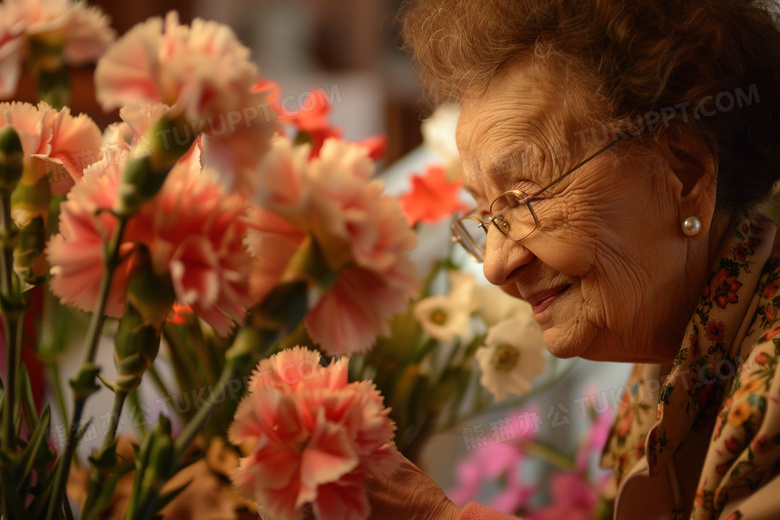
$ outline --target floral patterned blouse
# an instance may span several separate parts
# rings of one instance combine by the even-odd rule
[[[777,226],[766,218],[754,217],[739,220],[724,241],[673,366],[636,365],[605,450],[603,465],[614,469],[615,518],[738,519],[780,518],[780,376],[777,371],[780,348],[780,252],[774,243]]]

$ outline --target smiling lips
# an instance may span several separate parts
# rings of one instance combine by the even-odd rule
[[[527,298],[528,303],[532,305],[532,310],[535,315],[539,314],[546,310],[564,291],[570,287],[570,285],[564,285],[537,293]]]

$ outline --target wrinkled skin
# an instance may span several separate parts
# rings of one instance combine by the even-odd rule
[[[387,481],[381,482],[374,479],[369,480],[366,485],[372,510],[370,517],[373,520],[391,520],[404,519],[427,520],[456,520],[461,509],[451,502],[437,485],[409,460],[403,459],[397,472]]]
[[[545,344],[556,357],[579,356],[596,360],[670,362],[679,349],[684,331],[704,284],[710,261],[723,237],[723,214],[713,220],[717,165],[712,154],[702,139],[681,134],[647,145],[626,141],[584,165],[555,186],[535,205],[540,227],[522,242],[512,242],[491,225],[488,235],[484,272],[487,279],[510,294],[535,304],[534,317],[543,330]],[[600,131],[572,133],[576,125],[565,111],[560,88],[548,84],[547,73],[529,62],[517,62],[495,78],[486,94],[465,99],[457,131],[458,146],[465,165],[464,185],[473,194],[484,219],[491,201],[505,190],[516,189],[532,194],[608,143]],[[684,218],[698,215],[703,225],[697,236],[687,237],[680,229]],[[586,144],[580,158],[566,154],[582,141]]]

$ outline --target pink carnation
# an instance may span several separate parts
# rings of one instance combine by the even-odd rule
[[[347,359],[334,360],[326,367],[321,366],[319,353],[295,346],[259,362],[250,384],[250,392],[240,403],[229,431],[230,442],[249,448],[249,455],[241,459],[239,467],[233,474],[233,482],[240,495],[256,501],[262,514],[277,519],[301,519],[305,504],[311,504],[316,519],[363,519],[369,517],[370,507],[362,483],[369,475],[381,480],[390,477],[400,459],[391,441],[395,427],[379,393],[370,381],[347,383]]]
[[[251,301],[247,286],[250,258],[242,243],[246,228],[244,199],[238,195],[226,196],[213,171],[202,170],[192,161],[181,161],[172,169],[158,195],[130,219],[121,248],[122,261],[115,271],[106,311],[109,316],[121,316],[124,310],[126,283],[138,248],[142,246],[148,249],[154,271],[159,274],[168,273],[171,277],[179,305],[188,305],[223,336],[228,333],[234,321],[241,321]],[[117,220],[107,212],[95,213],[100,208],[111,208],[116,201],[123,161],[105,161],[91,166],[83,180],[74,187],[61,207],[60,224],[61,233],[50,241],[47,252],[52,274],[51,289],[63,302],[87,311],[94,310],[103,268],[102,247],[115,228]],[[118,140],[111,147],[121,158],[127,158],[129,146]]]
[[[307,237],[313,237],[322,249],[327,267],[338,276],[326,290],[320,290],[304,320],[310,336],[331,353],[361,352],[373,343],[377,335],[389,333],[389,317],[405,309],[415,292],[414,266],[406,253],[416,245],[416,237],[403,216],[397,199],[382,194],[383,186],[380,181],[368,182],[373,167],[365,147],[332,139],[326,140],[319,157],[308,161],[309,146],[294,147],[288,138],[277,138],[261,166],[262,183],[260,191],[262,208],[252,215],[252,226],[247,237],[247,244],[254,257],[253,286],[258,300],[262,300],[282,277],[289,261],[299,248],[307,243]]]
[[[101,134],[96,124],[85,113],[73,118],[68,107],[58,111],[41,101],[37,106],[26,103],[0,103],[0,129],[12,125],[20,136],[26,163],[22,182],[30,185],[35,183],[44,175],[48,176],[52,193],[56,195],[64,194],[83,174],[84,167],[101,158]]]
[[[99,62],[95,74],[97,97],[104,109],[160,103],[170,106],[170,115],[188,122],[180,130],[183,135],[169,134],[163,138],[183,140],[202,133],[203,164],[216,168],[231,188],[247,190],[254,188],[256,166],[268,147],[271,136],[277,129],[276,117],[272,117],[266,100],[269,90],[251,91],[258,77],[257,67],[250,61],[250,51],[239,43],[232,31],[225,25],[196,19],[191,26],[180,25],[176,12],[169,12],[165,19],[152,18],[134,27],[111,47]]]
[[[573,473],[555,473],[550,480],[550,492],[552,496],[553,503],[545,508],[539,509],[529,516],[529,520],[558,520],[564,518],[568,520],[591,520],[594,516],[598,498],[595,489],[580,475]]]
[[[68,66],[80,66],[94,62],[100,57],[115,38],[115,32],[110,26],[110,20],[99,7],[89,6],[82,0],[74,2],[70,0],[7,0],[0,8],[0,71],[0,97],[9,98],[15,93],[22,62],[31,47],[25,40],[35,40],[50,47],[62,46],[62,59]]]

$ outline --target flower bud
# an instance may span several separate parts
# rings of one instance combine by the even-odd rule
[[[45,282],[47,266],[44,251],[46,243],[45,225],[42,216],[38,215],[20,228],[18,234],[18,239],[14,251],[14,269],[28,285],[36,285]]]
[[[15,188],[21,177],[23,169],[23,153],[21,141],[17,133],[13,127],[8,126],[0,132],[0,192],[7,193],[11,193]]]
[[[127,290],[127,300],[135,309],[144,325],[149,325],[159,330],[166,321],[171,312],[176,296],[169,272],[162,275],[155,274],[148,260],[148,255],[139,251],[137,255],[136,266],[128,281]]]
[[[24,163],[22,178],[11,195],[12,218],[21,228],[40,215],[45,224],[51,204],[51,192],[49,179],[46,174],[44,162],[36,158],[28,158]]]
[[[142,316],[130,301],[128,302],[115,338],[114,360],[117,371],[116,380],[112,382],[101,379],[108,386],[116,392],[129,393],[140,385],[143,375],[153,363],[158,353],[160,342],[160,332],[158,328],[145,323]]]

